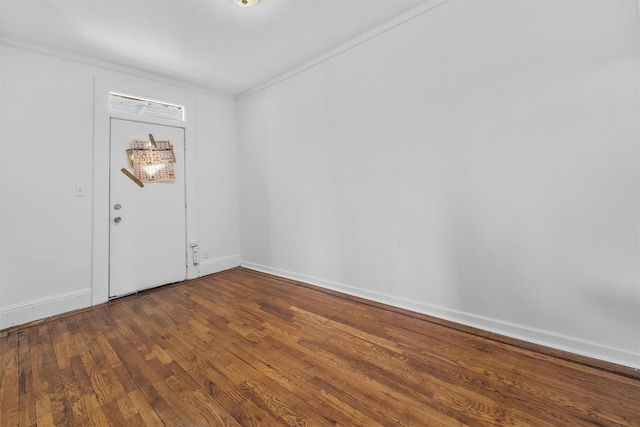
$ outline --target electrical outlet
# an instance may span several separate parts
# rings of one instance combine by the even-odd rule
[[[194,265],[198,265],[199,261],[198,260],[198,255],[199,254],[195,253],[193,255],[193,263]]]
[[[209,258],[209,251],[210,250],[206,249],[203,252],[203,257],[205,258]]]

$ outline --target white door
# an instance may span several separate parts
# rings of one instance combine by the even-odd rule
[[[184,163],[184,129],[180,128],[111,118],[110,130],[110,201],[109,298],[125,295],[144,289],[186,280],[185,178]],[[144,183],[142,188],[121,169],[134,173],[126,150],[131,148],[134,140],[149,140],[150,133],[155,141],[170,141],[175,155],[175,181]]]

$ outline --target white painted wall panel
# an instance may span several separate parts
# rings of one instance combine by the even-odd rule
[[[93,79],[86,67],[57,58],[35,54],[29,51],[2,46],[0,52],[2,59],[2,93],[3,117],[0,140],[3,154],[0,170],[0,183],[2,187],[1,214],[2,264],[0,298],[0,308],[30,301],[90,288],[91,236],[91,213],[93,93]],[[75,185],[86,186],[90,193],[84,197],[75,197]]]
[[[198,198],[198,235],[200,264],[199,268],[202,276],[240,265],[238,178],[237,133],[235,101],[224,101],[211,96],[201,95],[197,98],[198,148],[197,166],[198,174],[197,190]],[[204,257],[207,250],[209,257]]]
[[[638,8],[635,1],[451,1],[301,73],[239,100],[241,239],[243,264],[565,349],[640,367],[639,203]]]

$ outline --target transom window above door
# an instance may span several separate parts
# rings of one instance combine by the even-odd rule
[[[185,121],[185,107],[180,105],[123,94],[114,92],[110,92],[109,102],[110,106],[110,110],[145,115],[181,121]]]

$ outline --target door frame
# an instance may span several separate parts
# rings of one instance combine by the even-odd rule
[[[109,237],[110,215],[109,197],[110,187],[110,126],[112,118],[184,128],[185,144],[185,156],[184,160],[186,209],[185,215],[186,223],[186,231],[185,242],[197,240],[197,195],[196,186],[197,172],[195,135],[196,123],[195,99],[185,95],[185,90],[159,83],[153,86],[149,80],[133,78],[126,82],[94,77],[94,122],[93,155],[93,222],[91,283],[92,281],[92,306],[109,301]],[[109,95],[111,91],[130,94],[151,99],[157,99],[186,106],[186,121],[181,122],[172,120],[112,111],[109,108]],[[192,263],[187,263],[187,279],[198,278],[198,271]]]

